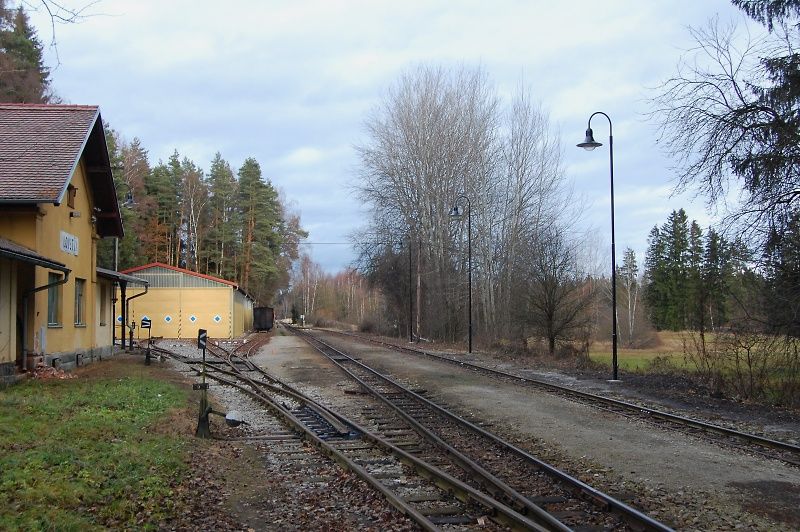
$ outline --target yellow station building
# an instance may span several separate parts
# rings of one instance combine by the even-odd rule
[[[145,339],[149,333],[140,328],[141,320],[147,317],[151,323],[149,334],[155,337],[186,339],[197,338],[199,328],[207,330],[208,338],[234,339],[253,328],[253,299],[233,282],[223,279],[160,263],[154,263],[128,269],[120,272],[148,282],[147,288],[129,288],[126,298],[128,307],[127,328],[134,322],[138,328],[134,334],[136,338]],[[118,325],[124,321],[120,314],[117,318]]]
[[[61,105],[0,104],[0,376],[7,380],[41,362],[68,368],[111,353],[113,348],[113,311],[114,283],[136,279],[96,268],[96,250],[98,239],[105,237],[122,237],[123,231],[100,112],[97,106]]]

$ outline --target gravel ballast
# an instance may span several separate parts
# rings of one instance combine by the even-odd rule
[[[693,437],[669,432],[509,382],[501,382],[433,360],[358,344],[353,348],[364,361],[403,382],[428,391],[428,397],[455,410],[463,416],[489,425],[491,430],[593,486],[639,508],[655,518],[679,529],[719,530],[747,528],[757,530],[794,529],[800,527],[800,469],[711,444]],[[266,479],[264,486],[253,486],[253,498],[240,511],[254,530],[319,529],[404,530],[416,527],[359,480],[344,472],[314,450],[297,441],[280,443],[252,440],[246,445],[255,451]],[[333,365],[298,338],[277,334],[251,360],[310,396],[360,422],[364,397],[351,393],[354,385]],[[245,395],[222,386],[212,385],[210,395],[222,410],[240,410],[250,424],[237,436],[287,432],[279,423]],[[162,346],[194,357],[199,352],[193,346],[166,342]],[[176,370],[186,371],[186,365],[171,362]],[[638,389],[629,394],[648,400]],[[515,369],[507,360],[496,363]],[[596,392],[603,384],[589,383]],[[615,383],[614,393],[625,395]],[[220,428],[216,420],[211,432]]]

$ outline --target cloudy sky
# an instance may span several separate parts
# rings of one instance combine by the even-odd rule
[[[208,2],[204,0],[132,1],[102,0],[89,8],[91,15],[78,24],[55,26],[59,64],[51,74],[55,90],[68,103],[99,104],[104,120],[129,140],[137,136],[148,150],[153,165],[176,150],[206,169],[217,150],[236,168],[250,155],[260,161],[265,177],[282,190],[310,233],[308,251],[330,273],[345,267],[354,259],[350,247],[342,244],[364,216],[348,188],[358,164],[353,146],[364,140],[363,121],[402,72],[421,63],[483,68],[501,96],[512,93],[522,82],[541,103],[562,135],[567,176],[587,200],[585,223],[596,228],[599,242],[610,244],[608,148],[587,152],[574,146],[582,140],[589,114],[600,109],[613,118],[617,248],[644,252],[650,227],[663,223],[671,210],[683,207],[704,226],[711,222],[702,200],[692,202],[692,194],[670,197],[674,174],[657,145],[655,128],[645,117],[650,90],[673,73],[681,53],[692,45],[686,27],[703,25],[710,17],[740,21],[740,12],[724,0],[491,1],[469,0],[346,1],[322,0]],[[44,43],[53,36],[46,12],[30,13]],[[593,124],[597,140],[607,142],[608,124],[596,118]],[[56,65],[55,50],[47,49],[47,64]],[[84,5],[80,0],[67,0],[66,5]]]

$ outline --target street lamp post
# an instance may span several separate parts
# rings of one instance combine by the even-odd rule
[[[601,115],[607,119],[609,124],[609,143],[610,165],[611,231],[611,253],[612,271],[611,275],[612,293],[612,381],[618,381],[617,323],[616,284],[615,236],[614,207],[614,175],[613,152],[613,133],[612,122],[610,118],[606,113],[597,111],[593,113],[589,118],[584,142],[577,144],[577,146],[590,151],[603,145],[595,141],[591,127],[591,121],[594,116]]]
[[[461,218],[463,214],[461,207],[458,202],[463,199],[467,204],[468,245],[468,352],[472,354],[473,323],[472,325],[472,266],[471,239],[471,204],[469,198],[465,195],[459,195],[456,199],[455,204],[450,212],[450,216],[457,218]]]
[[[408,242],[408,252],[409,256],[408,265],[409,299],[409,312],[408,316],[409,322],[409,342],[413,344],[413,297],[412,274],[412,250],[411,239],[409,235]]]

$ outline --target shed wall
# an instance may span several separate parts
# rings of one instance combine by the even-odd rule
[[[138,330],[142,317],[147,316],[151,321],[151,335],[169,338],[189,339],[196,338],[198,329],[206,329],[210,338],[231,338],[232,318],[231,291],[235,291],[230,287],[212,288],[150,288],[146,294],[130,301],[130,314],[128,319],[137,322],[137,331],[133,336],[147,338],[147,331]],[[132,289],[129,285],[126,296],[130,297],[145,291],[137,287]]]

